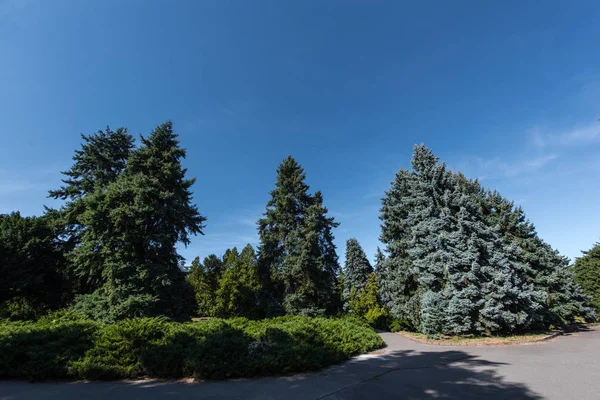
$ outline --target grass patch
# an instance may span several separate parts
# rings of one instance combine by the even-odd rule
[[[522,344],[540,341],[546,339],[554,333],[551,332],[531,333],[502,336],[442,336],[438,338],[433,338],[421,333],[404,331],[397,332],[397,334],[421,343],[451,346],[490,346],[511,345]]]
[[[315,370],[345,360],[354,355],[379,348],[383,343],[380,337],[367,325],[354,318],[332,319],[288,316],[257,321],[242,319],[214,319],[185,323],[168,322],[159,318],[144,318],[125,320],[112,324],[102,324],[85,320],[45,320],[37,322],[0,322],[0,378],[37,380],[63,378],[97,380],[106,379],[173,378],[218,379],[259,376]]]

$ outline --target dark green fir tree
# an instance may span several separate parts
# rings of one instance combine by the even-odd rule
[[[258,221],[260,243],[258,260],[263,290],[261,294],[262,304],[266,315],[274,315],[282,313],[312,315],[335,312],[339,307],[339,295],[337,288],[338,265],[332,231],[338,225],[333,218],[327,216],[327,209],[323,206],[322,193],[316,192],[313,196],[308,193],[309,188],[304,181],[306,176],[301,166],[291,157],[287,157],[278,168],[275,189],[271,191],[271,196],[264,217]]]

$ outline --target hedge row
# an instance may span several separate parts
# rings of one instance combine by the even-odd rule
[[[71,378],[92,380],[151,377],[156,378],[170,378],[221,379],[298,372],[318,369],[347,359],[353,355],[379,348],[383,344],[381,338],[367,325],[351,318],[333,319],[288,316],[257,321],[242,319],[215,319],[199,322],[182,323],[168,322],[159,318],[131,319],[105,325],[90,321],[66,321],[6,322],[0,324],[0,378],[13,378],[34,380]]]

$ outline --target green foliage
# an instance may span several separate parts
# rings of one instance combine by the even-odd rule
[[[577,281],[583,290],[591,299],[591,303],[598,312],[600,312],[600,243],[596,243],[589,251],[584,251],[582,257],[577,258],[573,267]]]
[[[139,378],[144,377],[171,378],[192,377],[198,379],[218,379],[298,372],[316,369],[345,360],[353,355],[376,349],[383,344],[381,338],[367,325],[352,318],[332,319],[291,316],[255,321],[239,318],[228,320],[213,319],[194,323],[172,323],[160,318],[137,318],[104,325],[87,320],[69,321],[73,317],[62,314],[36,323],[0,323],[0,378],[46,379],[51,378],[105,379]]]
[[[211,259],[217,260],[212,265],[221,264],[221,259],[220,261],[216,255],[211,255],[205,259],[203,264],[197,256],[193,261],[188,271],[187,279],[194,291],[197,307],[196,314],[202,316],[213,316],[215,300],[215,295],[218,278],[213,276],[210,269],[204,267],[210,265]]]
[[[368,276],[367,281],[362,289],[359,290],[355,287],[352,288],[349,298],[349,309],[353,314],[363,318],[372,326],[379,329],[388,329],[390,322],[390,316],[388,310],[382,306],[379,297],[379,292],[378,279],[373,271]]]
[[[262,313],[258,306],[259,293],[262,286],[256,260],[256,255],[252,246],[248,243],[240,254],[235,247],[226,251],[222,259],[213,254],[204,259],[204,263],[200,263],[199,258],[195,259],[189,269],[187,279],[193,288],[198,305],[197,314],[204,317],[210,316],[227,317],[238,317],[258,318]]]
[[[25,322],[0,324],[0,379],[28,379],[32,380],[65,378],[72,376],[69,371],[69,363],[73,360],[82,357],[88,349],[92,347],[95,335],[99,329],[99,325],[90,321],[80,321],[76,322],[62,322],[54,324]]]
[[[305,183],[305,173],[301,166],[291,157],[287,157],[277,169],[277,180],[263,218],[258,221],[258,227],[260,240],[259,255],[259,268],[263,286],[261,297],[262,308],[267,315],[279,314],[318,315],[325,313],[334,314],[339,308],[339,295],[337,288],[338,263],[333,240],[332,229],[340,225],[326,215],[328,211],[323,205],[322,195],[318,191],[312,195],[308,194],[309,187]]]
[[[522,209],[496,192],[483,192],[476,182],[470,182],[465,179],[462,184],[470,187],[472,191],[479,192],[480,208],[488,224],[501,231],[506,246],[518,249],[514,256],[528,267],[523,271],[524,279],[532,284],[536,290],[537,294],[533,299],[538,305],[536,314],[532,322],[532,327],[539,328],[555,327],[559,328],[574,322],[579,319],[590,321],[595,319],[594,310],[587,305],[589,300],[584,294],[574,278],[574,274],[568,266],[568,259],[562,256],[538,236],[533,225],[527,219]]]
[[[178,320],[186,320],[196,307],[193,291],[179,267],[180,258],[175,247],[177,243],[189,244],[189,235],[201,233],[205,219],[192,204],[191,188],[195,179],[186,179],[181,162],[187,152],[180,146],[170,121],[155,128],[148,138],[142,137],[140,147],[133,149],[133,139],[125,129],[107,130],[91,136],[83,136],[82,150],[76,151],[73,168],[66,172],[65,186],[49,195],[67,200],[65,206],[57,213],[68,228],[67,235],[74,247],[69,256],[74,276],[79,280],[78,291],[83,295],[76,298],[74,309],[100,320],[109,321],[140,316],[164,316]]]
[[[391,332],[406,331],[413,331],[415,330],[414,326],[407,321],[406,320],[391,318],[389,323],[388,328]]]
[[[256,258],[254,250],[251,245],[248,244],[239,255],[235,247],[225,262],[225,269],[218,282],[218,287],[215,294],[215,315],[223,317],[239,316],[252,317],[258,317],[261,311],[257,309],[257,304],[258,296],[261,284],[256,263]]]
[[[495,192],[484,191],[478,182],[469,180],[461,174],[450,171],[423,145],[415,147],[412,162],[412,171],[400,170],[382,202],[382,240],[386,245],[388,257],[376,268],[381,279],[381,297],[395,318],[405,321],[427,335],[448,334],[473,334],[486,335],[559,325],[574,321],[578,315],[588,319],[594,314],[585,304],[586,300],[566,267],[565,259],[538,238],[534,228],[525,218],[522,210]]]
[[[49,310],[63,306],[68,299],[68,284],[64,276],[65,262],[61,245],[58,239],[59,234],[48,217],[22,217],[18,212],[7,215],[0,215],[0,278],[0,318],[22,319],[33,318]]]

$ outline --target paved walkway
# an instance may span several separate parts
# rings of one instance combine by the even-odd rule
[[[381,334],[388,345],[385,349],[355,358],[341,365],[334,366],[317,373],[298,376],[201,383],[165,382],[157,381],[78,383],[46,383],[0,382],[0,400],[21,400],[40,399],[63,400],[88,399],[132,400],[173,399],[325,399],[329,400],[348,399],[545,399],[600,399],[600,328],[592,331],[575,333],[543,343],[506,347],[456,347],[419,344],[391,333]]]

